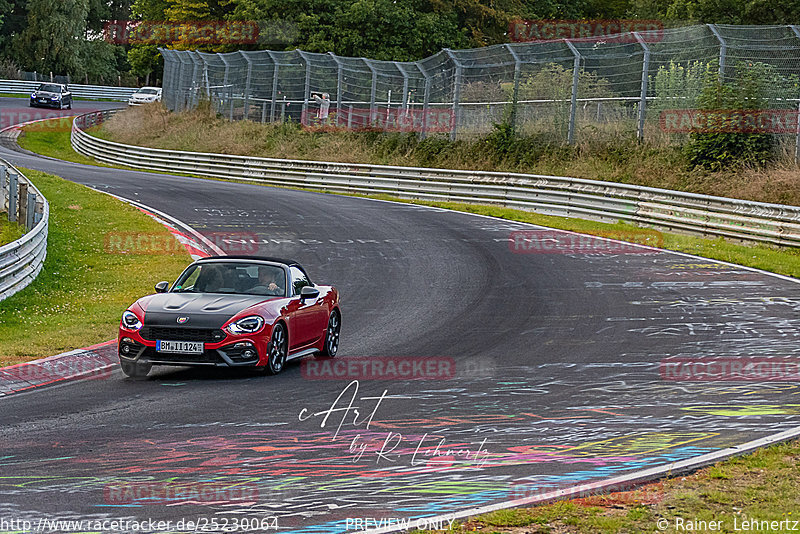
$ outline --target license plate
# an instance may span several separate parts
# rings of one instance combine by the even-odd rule
[[[46,103],[49,101],[46,99],[40,99],[39,102],[42,103]]]
[[[164,352],[186,354],[202,354],[204,351],[204,346],[203,342],[175,341],[157,340],[156,349],[157,352]]]

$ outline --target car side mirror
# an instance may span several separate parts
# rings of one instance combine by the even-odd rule
[[[300,298],[301,302],[307,299],[312,299],[318,297],[320,293],[319,290],[314,287],[310,286],[304,286],[301,290],[300,294]]]
[[[155,285],[155,291],[158,293],[165,293],[168,291],[169,287],[169,282],[165,281],[161,281]]]

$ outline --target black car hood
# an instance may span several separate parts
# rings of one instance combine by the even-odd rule
[[[146,305],[144,323],[148,326],[165,326],[195,328],[219,328],[234,315],[247,308],[265,300],[264,296],[232,295],[226,295],[210,293],[166,293],[155,295],[149,299]],[[188,318],[185,322],[181,323],[176,322],[179,316]]]

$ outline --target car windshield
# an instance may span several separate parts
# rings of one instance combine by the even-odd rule
[[[59,85],[47,84],[41,84],[37,90],[37,91],[58,93],[61,91],[61,87]]]
[[[284,270],[280,266],[259,263],[237,262],[210,262],[192,265],[181,274],[171,291],[178,293],[208,293],[241,294],[271,296],[286,296],[286,279]]]
[[[137,94],[155,95],[158,93],[157,89],[140,89]]]

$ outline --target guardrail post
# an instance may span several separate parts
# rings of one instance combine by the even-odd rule
[[[35,206],[33,224],[34,226],[40,222],[43,216],[44,208],[44,200],[38,196],[35,203]]]
[[[36,198],[36,194],[32,192],[27,192],[26,215],[26,227],[29,231],[35,226]]]
[[[567,39],[563,39],[574,55],[573,80],[571,94],[571,98],[570,113],[568,131],[568,144],[574,144],[574,139],[575,121],[577,109],[577,100],[580,71],[580,67],[581,55],[574,45]]]
[[[633,34],[643,49],[643,65],[641,81],[641,87],[638,120],[637,137],[640,142],[644,140],[644,128],[646,109],[646,99],[648,87],[648,77],[650,58],[650,50],[643,38],[640,36],[639,32],[633,32]]]
[[[462,79],[462,64],[460,62],[449,48],[445,48],[444,50],[455,66],[455,76],[453,86],[453,96],[450,139],[452,141],[456,140],[457,134],[457,130],[460,120],[460,98]]]
[[[239,51],[246,61],[248,66],[247,67],[247,72],[245,85],[244,100],[244,111],[243,109],[244,116],[244,120],[249,120],[249,103],[251,83],[252,71],[252,62],[249,57],[245,51]]]
[[[516,133],[516,119],[518,103],[519,84],[521,69],[521,62],[519,56],[510,44],[505,44],[505,46],[515,61],[512,96],[512,107],[511,114],[509,119],[511,127],[512,133]]]
[[[17,176],[13,171],[9,171],[8,208],[8,218],[9,222],[17,222],[17,217],[18,181]]]
[[[717,28],[716,24],[707,24],[707,26],[717,39],[720,43],[719,62],[719,76],[721,82],[724,75],[725,66],[727,51],[727,44],[721,35]]]
[[[0,165],[0,210],[5,209],[7,202],[8,198],[7,175],[7,169],[4,165]]]
[[[27,224],[28,212],[28,185],[26,181],[20,180],[18,183],[18,219],[19,223],[23,224]]]
[[[339,126],[340,118],[342,110],[343,100],[342,88],[343,86],[343,66],[340,60],[333,52],[329,52],[329,53],[337,66],[337,103],[335,125],[337,127]]]

